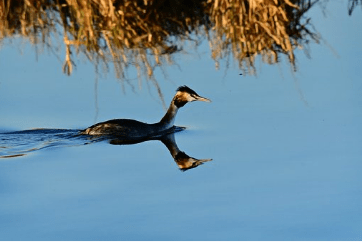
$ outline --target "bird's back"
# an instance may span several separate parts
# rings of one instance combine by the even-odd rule
[[[136,138],[147,136],[152,133],[152,125],[135,120],[129,119],[115,119],[109,120],[104,122],[98,123],[82,131],[83,134],[94,135],[113,135],[125,137]]]

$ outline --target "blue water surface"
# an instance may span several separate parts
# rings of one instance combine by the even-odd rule
[[[168,68],[168,79],[157,73],[166,104],[170,102],[178,86],[187,85],[203,96],[212,99],[212,103],[195,102],[188,104],[179,111],[176,124],[188,128],[173,135],[178,148],[190,157],[214,159],[193,169],[182,172],[167,148],[159,139],[131,145],[111,145],[108,140],[94,140],[77,136],[78,131],[98,122],[115,118],[131,118],[151,123],[159,120],[165,111],[153,85],[142,82],[141,90],[135,82],[135,94],[127,84],[124,92],[120,83],[114,80],[112,74],[97,81],[91,65],[80,63],[71,78],[62,74],[59,61],[50,54],[39,55],[36,63],[34,51],[26,45],[22,56],[16,46],[3,46],[1,50],[0,99],[0,234],[0,240],[362,240],[362,127],[362,84],[360,74],[362,59],[362,13],[358,8],[348,17],[346,1],[329,1],[325,18],[318,7],[310,12],[314,25],[325,41],[319,45],[311,44],[311,60],[301,50],[297,58],[298,72],[292,73],[288,65],[283,62],[278,66],[259,65],[257,77],[240,74],[236,67],[216,71],[206,41],[199,49],[199,54],[180,55],[177,59],[179,66]]]

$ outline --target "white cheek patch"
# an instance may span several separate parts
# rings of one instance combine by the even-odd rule
[[[178,92],[177,94],[179,97],[179,99],[184,101],[191,102],[196,100],[197,99],[193,97],[189,94],[188,93],[184,93]]]
[[[192,95],[187,95],[186,100],[189,102],[195,101],[197,99],[191,96]]]

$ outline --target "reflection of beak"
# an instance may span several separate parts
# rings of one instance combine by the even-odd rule
[[[211,102],[211,100],[200,96],[197,96],[197,101]]]

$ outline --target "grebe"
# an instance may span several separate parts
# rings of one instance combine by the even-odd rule
[[[166,113],[162,119],[158,122],[153,124],[149,124],[135,120],[127,119],[115,119],[99,123],[96,124],[82,131],[81,130],[81,134],[94,135],[113,135],[133,139],[139,139],[161,135],[165,133],[169,130],[174,127],[175,118],[179,108],[183,107],[188,102],[198,101],[211,102],[211,100],[200,96],[193,90],[186,86],[180,86],[176,91],[176,93]]]

